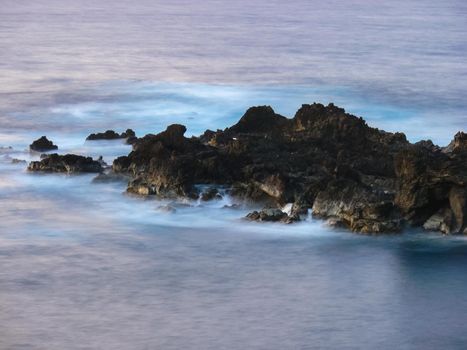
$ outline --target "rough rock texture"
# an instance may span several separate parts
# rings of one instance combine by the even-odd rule
[[[58,146],[54,145],[52,141],[48,140],[46,136],[42,136],[42,137],[34,141],[33,142],[29,147],[31,151],[44,152],[58,149]]]
[[[200,198],[203,201],[219,200],[223,198],[222,197],[217,188],[211,188],[205,191],[206,192],[201,193]]]
[[[297,215],[289,215],[281,210],[276,208],[266,208],[260,211],[254,211],[248,214],[246,218],[252,221],[276,222],[288,223],[292,223],[300,220]]]
[[[448,146],[443,149],[443,151],[447,153],[458,152],[463,152],[467,151],[467,133],[460,131],[454,137],[454,138]]]
[[[186,138],[184,125],[172,125],[160,134],[146,136],[137,140],[130,154],[116,159],[113,164],[114,172],[130,174],[129,192],[146,195],[199,197],[195,184],[216,184],[230,187],[232,195],[281,207],[287,203],[293,203],[293,217],[300,217],[311,207],[315,216],[332,219],[358,232],[371,233],[399,231],[405,223],[420,226],[433,219],[425,226],[449,233],[464,232],[466,228],[466,138],[464,133],[458,133],[449,147],[442,149],[428,140],[411,145],[402,133],[390,133],[369,127],[363,119],[351,115],[332,104],[327,106],[316,104],[303,105],[292,120],[277,114],[268,106],[250,108],[237,124],[224,130],[207,131],[199,137]],[[432,223],[439,211],[452,213],[443,215],[443,228]],[[249,219],[262,220],[261,213],[252,213]]]
[[[86,139],[87,140],[108,140],[123,139],[127,139],[127,144],[131,144],[137,139],[135,133],[132,129],[128,129],[120,134],[112,130],[108,130],[102,133],[93,133],[89,135]]]
[[[50,154],[38,161],[34,161],[29,164],[28,169],[30,171],[58,172],[77,173],[83,172],[90,173],[99,173],[103,171],[103,168],[100,162],[94,160],[90,157],[86,157],[72,154],[61,155],[55,154]]]
[[[354,231],[365,233],[378,233],[399,231],[401,227],[401,220],[398,209],[394,204],[393,199],[393,195],[373,189],[370,187],[352,180],[342,179],[337,179],[330,182],[324,191],[320,191],[315,199],[312,210],[313,214],[318,217],[331,218],[335,223],[340,222]]]

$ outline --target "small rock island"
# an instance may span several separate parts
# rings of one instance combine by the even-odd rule
[[[131,129],[127,129],[126,131],[121,133],[121,134],[118,133],[113,130],[106,130],[105,132],[95,133],[90,134],[86,139],[87,141],[106,140],[110,140],[125,139],[127,144],[131,144],[137,139],[136,136],[135,132]]]
[[[267,207],[263,211],[250,213],[246,218],[257,221],[277,221],[289,223],[299,221],[311,208],[313,216],[328,219],[334,224],[343,226],[360,233],[377,233],[398,232],[407,226],[423,227],[428,230],[440,231],[446,234],[467,234],[466,184],[467,180],[467,134],[463,132],[456,133],[453,141],[445,148],[438,147],[428,140],[411,144],[402,133],[392,133],[369,127],[363,119],[347,113],[336,105],[314,104],[302,106],[291,119],[276,114],[270,106],[253,107],[247,110],[238,123],[224,130],[208,130],[198,137],[185,138],[186,126],[176,124],[168,126],[166,130],[156,135],[150,134],[135,140],[131,154],[114,159],[112,167],[114,173],[129,176],[128,192],[143,195],[198,198],[203,197],[195,185],[210,184],[212,188],[228,186],[230,195],[247,200],[262,203]],[[287,203],[291,210],[286,213],[280,210]],[[31,170],[41,168],[36,165]]]
[[[43,136],[38,139],[32,142],[32,143],[29,147],[30,151],[41,152],[45,152],[58,149],[58,146],[53,143],[52,141],[48,140],[46,136]]]

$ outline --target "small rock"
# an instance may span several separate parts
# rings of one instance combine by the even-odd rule
[[[131,129],[127,129],[126,131],[120,134],[119,134],[113,130],[108,130],[104,132],[100,133],[93,133],[89,135],[89,136],[85,139],[89,141],[100,140],[109,140],[122,139],[126,139],[135,138],[135,132]]]
[[[224,209],[239,209],[241,206],[238,204],[232,204],[230,205],[225,205],[221,208]]]
[[[58,149],[58,146],[54,145],[52,141],[48,140],[46,136],[42,136],[42,137],[34,141],[33,142],[29,147],[31,151],[44,152]]]
[[[203,201],[207,201],[214,200],[214,199],[218,200],[222,199],[222,196],[221,196],[216,188],[212,188],[206,191],[201,194],[201,200]]]
[[[449,208],[439,209],[439,211],[433,215],[423,224],[423,229],[431,231],[440,231],[446,234],[452,233],[450,229],[453,217],[453,213]]]
[[[248,214],[247,214],[246,218],[252,221],[273,222],[277,222],[290,223],[295,222],[300,220],[299,216],[297,215],[288,216],[287,214],[279,209],[275,208],[266,208],[260,211],[254,211]]]
[[[28,169],[30,171],[59,172],[78,173],[82,172],[89,173],[98,173],[103,171],[102,165],[97,161],[94,160],[90,157],[86,157],[72,154],[60,155],[56,154],[50,154],[49,156],[38,161],[34,161],[29,164]]]

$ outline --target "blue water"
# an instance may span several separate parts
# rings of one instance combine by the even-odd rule
[[[366,237],[327,227],[325,223],[311,219],[296,225],[253,224],[240,219],[255,206],[225,209],[236,200],[228,197],[213,203],[143,199],[124,194],[126,183],[94,183],[92,175],[30,174],[23,164],[11,164],[11,157],[31,161],[39,157],[26,151],[30,142],[43,134],[59,145],[59,151],[102,157],[108,162],[131,149],[119,141],[85,142],[87,134],[111,128],[121,132],[130,126],[140,135],[159,132],[172,122],[186,124],[188,136],[202,133],[206,129],[222,129],[236,122],[249,106],[267,104],[290,118],[302,103],[332,102],[365,119],[373,126],[390,131],[403,131],[412,142],[428,138],[444,146],[467,124],[467,64],[467,7],[465,1],[382,1],[360,0],[319,2],[300,0],[282,1],[170,1],[44,0],[36,1],[0,0],[0,266],[0,349],[9,349],[362,349],[466,349],[467,341],[466,311],[467,307],[467,239],[414,230],[396,236]]]

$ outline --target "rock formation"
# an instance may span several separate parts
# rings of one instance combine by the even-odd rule
[[[443,150],[429,141],[410,144],[403,133],[390,133],[369,127],[363,119],[349,114],[332,104],[327,106],[316,104],[303,105],[292,120],[277,114],[268,106],[250,108],[237,124],[224,130],[207,131],[199,137],[184,138],[186,128],[182,125],[171,125],[163,132],[138,139],[129,155],[117,158],[113,164],[113,172],[128,174],[131,178],[127,190],[133,193],[166,197],[183,196],[197,199],[199,195],[195,184],[207,184],[228,186],[232,195],[280,207],[287,203],[293,203],[293,211],[287,218],[272,209],[248,215],[251,220],[294,221],[311,207],[315,216],[328,218],[357,232],[374,233],[399,231],[406,223],[448,233],[466,233],[466,213],[467,141],[464,133],[458,133],[452,143]]]
[[[103,171],[102,162],[94,160],[90,157],[86,157],[72,154],[60,155],[54,153],[41,158],[41,161],[34,161],[29,164],[28,169],[30,171],[57,172],[78,173],[82,172],[89,173],[99,173]]]
[[[54,145],[52,141],[48,140],[46,136],[42,136],[42,137],[34,141],[33,142],[29,147],[31,151],[42,152],[59,149],[58,148],[58,146]]]
[[[112,130],[108,130],[102,133],[93,133],[89,135],[86,139],[87,140],[105,140],[126,139],[127,144],[131,144],[134,143],[137,139],[135,133],[132,129],[128,129],[120,134]]]

